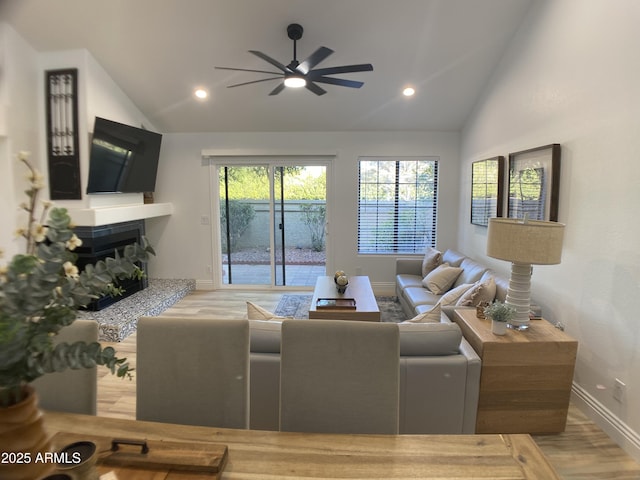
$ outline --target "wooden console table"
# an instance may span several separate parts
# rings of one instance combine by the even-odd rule
[[[490,320],[477,318],[475,309],[455,309],[454,320],[461,328],[463,335],[481,358],[482,365],[476,427],[476,433],[525,433],[534,434],[563,432],[565,428],[577,351],[577,341],[545,320],[534,320],[527,331],[516,331],[508,329],[506,335],[500,336],[492,334]]]
[[[394,480],[414,478],[448,480],[506,478],[517,480],[535,479],[556,480],[560,478],[542,452],[529,435],[361,435],[317,434],[231,429],[179,425],[62,413],[46,412],[45,425],[50,433],[67,432],[77,435],[79,439],[98,434],[105,437],[172,441],[177,442],[202,442],[226,445],[228,449],[228,460],[220,477],[197,473],[179,473],[151,471],[145,468],[110,467],[99,463],[98,472],[102,475],[114,469],[120,480],[130,479],[181,480],[207,478],[237,479],[250,478],[256,479],[357,478]]]

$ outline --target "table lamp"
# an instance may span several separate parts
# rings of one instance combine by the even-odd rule
[[[490,218],[488,227],[487,250],[487,255],[491,257],[512,262],[511,273],[506,299],[506,303],[512,305],[517,312],[513,320],[509,322],[509,327],[518,330],[526,330],[529,325],[530,303],[530,282],[532,271],[532,265],[551,265],[560,263],[565,225],[555,222],[509,218]]]

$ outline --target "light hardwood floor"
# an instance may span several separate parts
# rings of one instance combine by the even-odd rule
[[[571,404],[566,431],[559,435],[534,436],[535,440],[548,457],[562,478],[566,480],[608,479],[627,480],[640,480],[640,466],[620,448],[577,408]],[[273,312],[283,292],[255,292],[228,290],[222,291],[195,291],[167,310],[161,315],[179,315],[184,316],[215,315],[221,318],[242,318],[246,312],[246,300],[251,301]],[[118,379],[108,373],[104,368],[99,371],[98,394],[98,415],[125,418],[135,418],[135,381]],[[134,334],[122,342],[106,344],[114,346],[120,356],[126,356],[135,368],[136,347]]]

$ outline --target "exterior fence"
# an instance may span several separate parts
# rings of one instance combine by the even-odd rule
[[[324,250],[324,234],[325,218],[324,213],[326,206],[326,201],[284,201],[285,235],[285,247],[311,249],[317,249],[319,240],[321,243],[321,250]],[[255,214],[248,227],[238,240],[234,249],[238,250],[254,248],[261,248],[268,249],[270,245],[269,237],[271,216],[269,201],[243,200],[242,203],[251,205]],[[316,216],[316,221],[309,224],[304,209],[311,207],[316,211],[321,208],[322,214]],[[279,235],[278,226],[281,222],[280,212],[276,212],[276,235]],[[321,234],[321,239],[313,238]]]

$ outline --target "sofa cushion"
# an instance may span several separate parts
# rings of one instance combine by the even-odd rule
[[[497,275],[494,275],[494,279],[496,284],[496,292],[495,299],[503,302],[506,300],[506,296],[508,291],[509,283],[509,279],[505,277]]]
[[[461,330],[457,324],[453,323],[411,323],[403,322],[398,324],[400,335],[400,356],[433,356],[454,355],[458,354],[462,336]]]
[[[448,291],[462,271],[462,269],[458,267],[453,267],[448,264],[442,264],[437,267],[425,277],[422,282],[423,286],[436,295],[440,295]]]
[[[416,323],[441,322],[441,307],[439,303],[412,318],[404,321],[410,323]]]
[[[424,278],[417,275],[405,274],[400,274],[396,276],[396,281],[397,285],[400,289],[404,289],[410,287],[418,287],[422,288],[422,279]]]
[[[462,284],[469,283],[473,284],[473,283],[477,282],[488,269],[487,267],[470,258],[466,258],[460,263],[460,268],[462,268],[462,271],[459,276],[455,279],[454,287]]]
[[[442,263],[442,253],[436,249],[432,247],[427,247],[425,253],[422,263],[422,277],[424,277]]]
[[[250,351],[253,353],[280,353],[282,320],[249,320],[250,332]]]
[[[427,304],[432,306],[438,303],[441,298],[441,295],[437,295],[431,292],[422,286],[418,286],[414,287],[409,287],[404,289],[403,295],[407,302],[414,307]]]
[[[284,319],[288,317],[284,317],[278,316],[262,307],[251,302],[247,300],[246,304],[247,308],[247,318],[250,320],[263,320],[280,319]]]
[[[442,263],[447,263],[452,266],[460,266],[463,260],[467,257],[459,252],[451,249],[447,249],[443,254],[442,259]]]
[[[456,303],[459,306],[470,306],[474,307],[483,302],[490,303],[495,299],[496,291],[496,285],[493,276],[489,275],[490,276],[483,275],[483,277],[477,282],[460,297]]]

